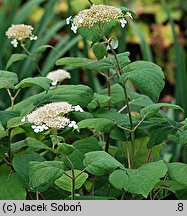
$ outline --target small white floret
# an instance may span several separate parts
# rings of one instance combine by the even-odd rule
[[[120,18],[121,27],[124,28],[127,23],[127,22],[123,17],[121,20]]]

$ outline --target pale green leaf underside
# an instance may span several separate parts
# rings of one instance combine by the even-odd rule
[[[66,175],[64,174],[54,182],[56,183],[55,184],[60,188],[67,191],[71,192],[72,190],[72,179]],[[75,180],[75,189],[79,189],[85,182],[88,177],[88,174],[86,173],[79,174],[81,173],[81,170],[74,170],[75,176],[79,175]],[[66,171],[67,174],[72,177],[72,171],[70,170],[71,171]]]

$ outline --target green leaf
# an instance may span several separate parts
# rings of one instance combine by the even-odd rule
[[[120,8],[125,15],[127,12],[131,13],[131,14],[134,20],[136,17],[137,17],[135,13],[131,10],[130,9],[123,6],[120,6]]]
[[[88,104],[88,108],[91,109],[96,109],[98,107],[102,108],[107,107],[108,102],[110,99],[110,97],[106,95],[102,95],[98,94],[95,93],[94,95],[94,99]]]
[[[84,67],[84,68],[95,71],[102,71],[104,72],[111,68],[111,64],[107,63],[103,63],[102,61],[92,60],[87,58],[73,57],[64,57],[66,58],[62,58],[56,61],[56,65],[68,66],[76,68]]]
[[[117,38],[115,37],[110,40],[110,45],[111,45],[113,49],[117,49],[119,45],[119,42]],[[107,47],[107,50],[111,50],[109,44]]]
[[[20,83],[15,86],[16,89],[24,88],[29,87],[33,85],[35,85],[39,86],[44,89],[47,90],[49,90],[50,86],[51,80],[45,77],[36,77],[32,78],[31,77],[23,79]]]
[[[116,125],[112,120],[111,120],[104,118],[93,118],[89,119],[86,119],[81,121],[77,124],[79,129],[88,128],[95,129],[93,130],[101,131],[107,133],[108,133],[117,126]]]
[[[134,145],[134,153],[133,168],[137,168],[144,164],[145,164],[149,150],[147,146],[147,145],[149,141],[149,137],[147,136],[143,137],[140,138],[136,139],[135,138]],[[162,147],[162,145],[157,145],[152,148],[152,153],[150,158],[150,162],[155,161],[159,158],[159,154]],[[129,149],[131,151],[132,151],[132,147],[130,144]],[[127,158],[127,155],[125,149],[124,150],[125,155]]]
[[[93,52],[94,54],[97,58],[99,60],[103,59],[106,55],[107,53],[106,45],[103,43],[97,43],[91,48],[93,48]]]
[[[11,81],[13,85],[17,83],[18,82],[18,78],[16,73],[8,71],[0,70],[0,81],[2,77],[3,78],[7,78],[8,81],[9,79],[10,83]]]
[[[110,173],[119,167],[123,169],[124,168],[122,164],[117,161],[117,160],[107,153],[103,151],[93,151],[95,152],[90,152],[85,154],[85,158],[83,162],[84,166],[86,166],[86,170],[90,173],[96,176],[101,176],[106,175]]]
[[[77,149],[76,149],[71,153],[73,154],[68,155],[68,157],[73,164],[75,169],[77,169],[81,170],[85,168],[83,165],[84,155],[85,154],[81,151]],[[68,158],[64,158],[63,160],[66,166],[69,167],[69,165],[70,165],[68,160],[66,159]]]
[[[18,141],[19,142],[12,143],[11,148],[12,152],[15,153],[21,150],[22,148],[27,147],[28,147],[39,150],[42,149],[51,149],[48,146],[34,138],[30,137],[28,137],[24,140]]]
[[[5,130],[0,121],[0,139],[1,139],[7,136],[8,134]]]
[[[83,27],[79,28],[78,29],[78,33],[83,37],[88,40],[93,42],[97,42],[101,39],[102,39],[101,35],[97,33],[97,30],[96,32],[89,28]]]
[[[27,137],[26,140],[28,148],[29,147],[37,149],[51,149],[49,147],[42,142],[32,137]]]
[[[6,126],[8,121],[12,118],[19,116],[19,113],[17,113],[21,110],[18,110],[18,112],[16,111],[0,111],[0,117],[2,126],[6,127],[4,126]]]
[[[63,174],[62,176],[55,181],[55,184],[60,188],[66,191],[67,191],[71,192],[72,190],[72,180],[67,175]],[[75,189],[79,189],[85,182],[88,177],[88,174],[83,172],[84,173],[80,174],[82,172],[79,170],[74,170],[75,174],[75,176],[79,175],[75,180]],[[69,171],[64,172],[66,173],[70,176],[72,177],[72,172],[71,170]]]
[[[156,104],[151,104],[141,109],[140,112],[141,115],[143,116],[147,115],[145,116],[151,116],[157,113],[160,109],[160,108],[165,107],[173,109],[178,109],[183,111],[183,110],[180,106],[172,104],[164,103],[160,103]]]
[[[64,163],[61,161],[51,161],[37,162],[33,161],[29,163],[29,184],[32,191],[37,191],[42,192],[48,189],[55,180],[61,176],[64,172]]]
[[[179,135],[179,143],[183,145],[186,145],[187,143],[187,130],[182,131]]]
[[[45,161],[45,159],[41,156],[39,154],[35,153],[36,154],[26,154],[14,157],[12,163],[14,169],[19,175],[19,177],[20,175],[28,188],[29,186],[29,162],[32,161]]]
[[[93,42],[93,43],[97,42],[102,39],[102,37],[98,31],[98,23],[97,23],[91,28],[84,27],[78,28],[78,33],[83,37],[88,40]],[[111,30],[118,22],[115,20],[113,20],[103,25],[103,29],[105,36],[109,35],[109,34]]]
[[[162,90],[163,90],[164,84],[164,75],[160,67],[153,63],[145,61],[137,61],[127,65],[123,70],[124,72],[122,76],[120,78],[120,82],[124,85],[127,79],[128,79],[134,83],[144,94],[150,97],[153,101],[157,101]]]
[[[12,72],[0,70],[0,89],[4,88],[7,89],[14,89],[14,85],[18,82],[18,79],[17,74]]]
[[[111,104],[116,104],[120,102],[125,100],[125,96],[123,87],[119,84],[113,84],[115,85],[111,85],[111,93],[110,98]],[[105,89],[100,92],[101,95],[106,95],[107,97],[108,93],[108,89]]]
[[[78,140],[74,142],[73,141],[73,146],[77,149],[85,154],[85,153],[93,151],[97,151],[101,150],[100,146],[97,139],[95,137],[91,136],[92,137],[88,137],[84,139]]]
[[[7,63],[6,68],[6,69],[11,68],[9,67],[13,65],[12,64],[16,62],[25,60],[28,56],[25,54],[12,54],[10,58]]]
[[[184,185],[179,183],[179,182],[172,180],[162,180],[158,183],[157,187],[160,189],[164,189],[172,192],[176,194],[176,192],[187,189],[187,186]]]
[[[68,57],[62,58],[56,61],[56,65],[70,66],[76,68],[84,67],[85,68],[89,70],[102,72],[106,72],[110,69],[114,69],[114,71],[117,67],[117,64],[114,56],[110,56],[108,57],[103,59],[99,61],[97,60],[92,60],[87,58],[73,57]],[[129,52],[125,52],[123,53],[117,54],[116,58],[117,56],[121,68],[125,67],[130,61],[128,55],[129,57]]]
[[[170,134],[175,134],[178,130],[178,128],[173,124],[171,124],[167,122],[160,123],[158,122],[148,128],[148,133],[150,138],[148,143],[147,146],[149,148],[151,148],[156,145],[160,144],[165,141]]]
[[[179,182],[179,183],[187,186],[187,164],[180,163],[176,162],[172,163],[169,163],[167,164],[168,168],[168,175],[170,179],[175,181]]]
[[[133,105],[144,107],[149,105],[152,104],[153,104],[153,102],[148,96],[141,94],[140,94],[136,92],[129,92],[130,104]]]
[[[50,48],[57,52],[57,51],[53,46],[49,45],[42,45],[38,47],[35,51],[35,53],[40,54],[46,51],[47,48]]]
[[[127,66],[130,62],[129,55],[131,54],[128,52],[122,52],[124,53],[117,54],[115,59],[114,55],[113,57],[113,55],[108,57],[101,60],[101,62],[110,64],[112,66],[108,69],[114,69],[118,68],[116,60],[117,57],[118,61],[120,65],[120,66],[122,69]]]
[[[0,178],[0,189],[1,193],[0,194],[0,200],[25,200],[26,198],[26,190],[23,184],[23,183],[20,178],[16,173],[4,174],[1,173]]]
[[[22,117],[13,117],[15,118],[11,118],[7,123],[7,128],[14,128],[25,124],[25,122],[21,122]]]
[[[63,144],[59,144],[57,150],[60,154],[64,155],[68,155],[72,154],[75,149],[73,146],[65,143],[61,143]]]
[[[20,111],[21,110],[22,111],[22,115],[24,115],[31,111],[37,106],[48,103],[58,101],[65,101],[70,103],[73,105],[79,105],[82,107],[86,107],[88,103],[92,100],[93,96],[93,90],[87,86],[81,85],[62,85],[64,86],[59,86],[49,90],[48,93],[44,92],[38,94],[30,97],[18,103],[14,106],[14,110]],[[24,106],[24,110],[22,109]],[[34,107],[32,106],[33,103]]]
[[[167,172],[167,168],[166,164],[162,161],[156,161],[158,162],[149,163],[144,165],[137,169],[117,170],[116,170],[110,175],[109,180],[112,185],[116,188],[120,190],[124,190],[131,193],[140,194],[147,198],[148,195],[160,181],[160,177],[161,178],[165,176]]]
[[[9,89],[14,89],[14,84],[12,84],[12,83],[9,79],[2,77],[0,77],[0,89],[4,89],[2,88]]]

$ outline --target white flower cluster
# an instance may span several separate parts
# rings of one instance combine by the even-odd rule
[[[19,41],[24,41],[25,39],[36,40],[37,40],[37,36],[36,36],[32,34],[33,27],[29,25],[21,24],[16,24],[18,25],[13,25],[7,30],[6,35],[9,39],[12,39],[11,44],[15,47],[17,47]]]
[[[25,122],[27,121],[33,125],[31,126],[36,133],[41,132],[50,128],[63,129],[61,128],[69,127],[78,130],[78,127],[75,121],[71,121],[68,117],[63,116],[70,112],[75,111],[84,112],[84,111],[79,105],[75,106],[73,106],[70,104],[66,102],[55,102],[53,103],[47,104],[43,106],[38,108],[29,114],[22,118],[21,122]]]
[[[97,23],[107,23],[113,20],[119,20],[120,24],[121,22],[121,27],[124,28],[127,22],[125,18],[125,16],[132,18],[132,16],[130,12],[127,12],[126,15],[124,15],[121,9],[113,6],[109,6],[101,4],[99,5],[92,5],[90,9],[86,9],[81,11],[76,15],[74,19],[73,20],[71,16],[65,20],[68,25],[72,20],[72,24],[71,29],[74,33],[76,33],[78,28],[83,27],[91,28]]]
[[[46,77],[50,79],[52,82],[50,83],[54,86],[57,85],[58,82],[61,82],[66,79],[70,79],[71,77],[70,73],[64,70],[60,69],[57,70],[53,71],[52,71],[48,73]]]

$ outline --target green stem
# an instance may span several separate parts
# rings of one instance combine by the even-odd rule
[[[59,145],[60,143],[59,139],[58,138],[57,129],[56,128],[52,128],[51,131],[54,136],[54,137],[56,141],[56,143],[53,143],[52,149],[54,149],[56,144]]]
[[[41,76],[42,74],[41,70],[34,55],[30,52],[29,52],[23,43],[24,42],[21,42],[21,46],[26,53],[34,63],[37,69],[40,74]]]
[[[133,162],[134,156],[134,148],[135,150],[134,143],[134,126],[132,118],[131,110],[128,98],[128,95],[127,90],[125,84],[124,86],[125,100],[126,100],[127,110],[129,119],[131,132],[130,133],[131,140],[132,150],[132,154],[131,156]]]
[[[10,90],[8,88],[7,91],[11,101],[11,109],[13,112],[14,106],[14,105],[16,98],[20,92],[21,89],[18,90],[14,96],[12,96],[12,94]]]
[[[126,151],[128,163],[128,167],[130,170],[131,166],[131,163],[130,152],[128,140],[126,141],[128,142],[125,142],[126,147]]]
[[[115,51],[109,41],[106,37],[102,31],[102,30],[100,27],[101,34],[103,38],[103,39],[109,46],[112,53],[113,54],[116,61],[117,67],[117,73],[119,77],[122,73],[122,69],[118,60],[117,55]]]
[[[91,4],[89,5],[93,5],[93,2],[90,0],[87,1]]]
[[[70,165],[72,173],[72,179],[71,177],[72,183],[72,195],[71,199],[74,200],[75,200],[75,182],[76,176],[75,175],[74,166],[70,159],[66,156],[67,159]]]

